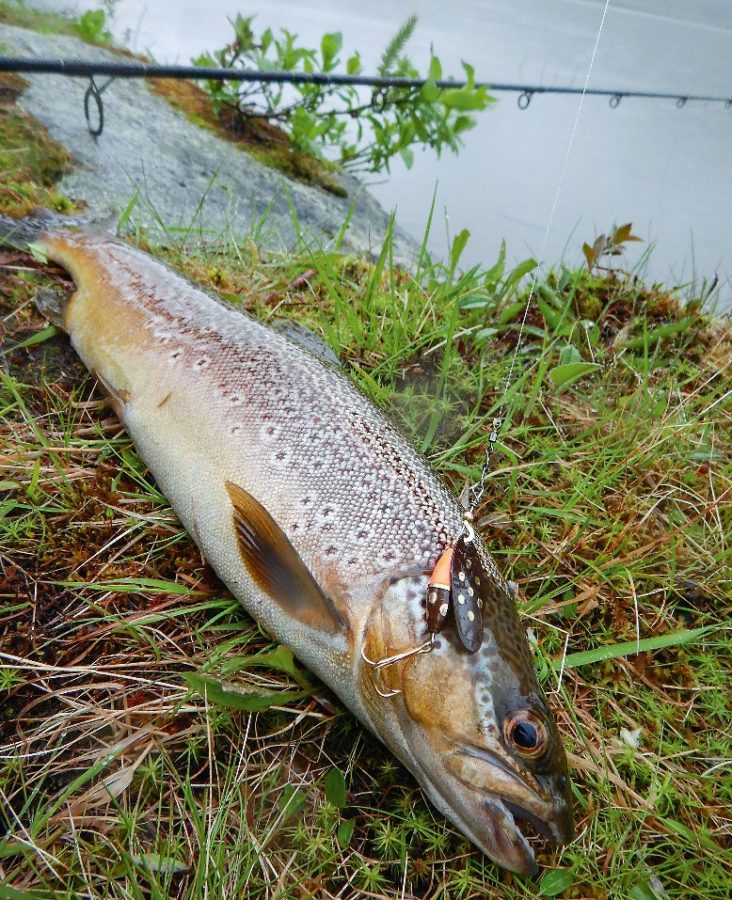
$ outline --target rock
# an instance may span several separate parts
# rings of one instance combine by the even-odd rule
[[[293,249],[300,239],[323,247],[332,243],[353,204],[354,210],[342,248],[344,252],[371,255],[379,253],[390,216],[356,179],[345,175],[339,179],[349,194],[344,198],[292,179],[252,158],[247,152],[196,125],[149,89],[144,79],[116,79],[103,91],[104,131],[97,140],[89,132],[84,114],[84,94],[89,82],[82,78],[40,74],[23,74],[31,85],[17,103],[47,128],[51,137],[69,150],[77,165],[60,182],[59,189],[73,198],[83,200],[94,218],[122,212],[136,192],[139,196],[129,226],[144,226],[157,235],[214,238],[251,236],[259,247]],[[71,36],[38,33],[0,24],[0,52],[33,57],[120,60],[111,51],[86,44]],[[417,258],[417,244],[402,231],[394,229],[394,258],[407,266]],[[288,197],[297,213],[301,235],[297,235]],[[100,89],[108,79],[96,78]],[[92,100],[91,113],[96,123],[96,111]]]

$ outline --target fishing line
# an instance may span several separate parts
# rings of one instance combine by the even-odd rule
[[[536,271],[543,263],[548,238],[552,228],[555,213],[568,166],[569,160],[583,109],[584,101],[587,94],[590,79],[610,3],[610,0],[606,0],[598,29],[589,65],[583,86],[553,201],[545,230],[536,268],[533,273],[528,297],[523,312],[516,346],[512,355],[508,374],[504,386],[503,395],[507,395],[513,382],[513,376],[518,356],[522,347],[527,318],[535,292],[538,277]],[[496,444],[504,428],[511,422],[516,404],[516,395],[510,402],[507,413],[494,419],[479,482],[471,488],[471,502],[465,516],[471,520],[484,493]]]

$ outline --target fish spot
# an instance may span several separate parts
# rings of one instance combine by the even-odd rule
[[[199,359],[194,363],[194,367],[200,370],[205,368],[209,366],[210,361],[208,358],[204,357]]]
[[[237,435],[241,433],[242,429],[240,425],[236,424],[230,428],[230,434],[233,435]]]
[[[473,622],[475,618],[475,614],[474,614],[473,610],[468,610],[467,615],[469,621]]]
[[[458,579],[462,582],[464,582],[466,577],[465,573],[462,571],[461,570],[458,574]]]
[[[464,605],[466,601],[465,602],[465,597],[463,594],[459,594],[457,598],[458,602],[460,605]]]

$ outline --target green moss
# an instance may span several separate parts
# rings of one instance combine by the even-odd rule
[[[59,34],[76,35],[73,21],[63,15],[47,10],[40,11],[28,7],[22,2],[9,2],[9,0],[0,0],[0,23],[25,28],[47,34]]]
[[[43,127],[24,113],[14,102],[27,87],[27,82],[13,73],[1,73],[0,78],[0,209],[6,214],[17,216],[27,215],[34,208],[43,207],[62,212],[70,212],[76,208],[72,200],[56,190],[54,186],[70,167],[71,159],[67,151],[51,139]]]

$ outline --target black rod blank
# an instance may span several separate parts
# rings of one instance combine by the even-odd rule
[[[107,76],[117,78],[159,78],[307,84],[364,86],[384,89],[392,87],[420,88],[427,83],[427,79],[336,74],[252,70],[188,66],[150,64],[136,61],[115,62],[72,59],[52,59],[0,56],[0,71],[55,74],[80,77]],[[477,82],[474,86],[487,88],[495,92],[515,92],[529,99],[535,94],[580,94],[610,97],[616,101],[610,105],[617,106],[621,98],[629,97],[676,100],[679,107],[690,101],[723,102],[728,108],[732,108],[732,97],[709,95],[617,89],[529,85]],[[440,88],[462,88],[468,82],[440,80],[434,83]]]

